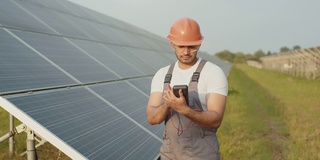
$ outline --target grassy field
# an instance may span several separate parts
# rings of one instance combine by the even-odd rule
[[[311,81],[304,79],[296,78],[269,71],[254,68],[244,65],[235,65],[231,70],[228,78],[229,82],[229,95],[224,119],[218,133],[221,146],[221,159],[224,160],[311,160],[320,159],[320,81]],[[63,160],[69,158],[47,142],[45,145],[38,148],[38,152],[39,159],[56,159]],[[26,156],[22,157],[18,155],[25,150],[25,142],[26,138],[25,134],[21,134],[16,137],[16,155],[13,159],[26,159]],[[0,137],[8,131],[9,117],[8,113],[0,107]],[[8,142],[0,143],[0,159],[9,159],[8,148]]]
[[[254,68],[244,65],[237,65],[232,68],[228,78],[229,82],[229,95],[224,119],[218,134],[221,145],[221,157],[225,160],[245,159],[266,160],[274,159],[293,160],[307,160],[320,159],[320,90],[320,81],[311,81],[304,79],[296,78],[269,71]]]

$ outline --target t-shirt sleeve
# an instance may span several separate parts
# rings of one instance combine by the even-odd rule
[[[164,67],[157,71],[153,78],[151,83],[151,87],[150,94],[154,92],[163,92],[164,78],[166,73],[168,69],[168,67]]]
[[[227,96],[228,94],[228,84],[227,79],[225,74],[220,67],[217,66],[210,70],[210,71],[207,78],[208,78],[207,85],[207,93],[215,93]]]

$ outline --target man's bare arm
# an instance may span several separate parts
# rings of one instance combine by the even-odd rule
[[[160,92],[153,92],[155,93],[151,93],[147,107],[146,111],[147,117],[147,121],[148,119],[149,124],[154,125],[154,124],[158,124],[162,123],[165,119],[168,112],[170,108],[166,103],[165,104],[163,100],[162,93]]]

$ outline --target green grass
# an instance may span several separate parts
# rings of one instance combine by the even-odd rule
[[[274,72],[254,68],[244,65],[237,65],[232,68],[228,78],[229,82],[229,95],[224,119],[218,133],[221,145],[221,155],[222,159],[257,159],[261,160],[278,159],[286,159],[290,160],[301,159],[320,159],[319,149],[320,150],[320,91],[320,81],[311,81],[304,79],[291,77]]]
[[[7,140],[2,143],[0,143],[0,159],[3,160],[10,160],[8,159],[17,160],[25,160],[27,159],[27,155],[20,156],[20,154],[26,151],[26,139],[27,137],[25,132],[15,135],[15,151],[14,155],[10,159],[9,148],[9,140]],[[40,160],[70,160],[70,158],[49,143],[45,143],[44,145],[37,148],[37,152],[38,158]],[[4,134],[9,132],[9,113],[4,110],[4,109],[0,107],[0,136],[3,136]],[[22,123],[19,120],[15,119],[15,126],[17,126]]]

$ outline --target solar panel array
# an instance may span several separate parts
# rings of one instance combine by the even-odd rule
[[[146,121],[145,110],[148,99],[152,75],[161,67],[173,63],[176,59],[167,40],[149,32],[113,18],[63,0],[0,0],[0,96],[0,106],[2,107],[73,159],[154,159],[158,157],[161,143],[163,125],[150,126]],[[227,74],[230,65],[214,57],[201,52],[200,56],[219,65]]]

